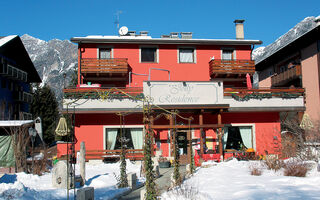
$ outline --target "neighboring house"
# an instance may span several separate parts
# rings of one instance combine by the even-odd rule
[[[34,122],[32,119],[33,117],[30,113],[30,105],[32,101],[31,87],[30,83],[40,83],[41,80],[24,46],[19,36],[13,34],[12,36],[0,37],[0,167],[12,167],[15,165],[13,153],[13,141],[11,136],[9,135],[11,128],[18,127],[32,126]]]
[[[153,38],[146,32],[136,33],[132,31],[127,32],[125,28],[120,29],[120,36],[92,36],[71,38],[72,42],[78,43],[78,86],[74,88],[68,88],[64,90],[64,111],[75,115],[75,135],[77,139],[76,150],[79,150],[80,141],[85,141],[86,148],[89,152],[95,150],[103,150],[111,152],[120,148],[119,136],[121,130],[129,140],[128,148],[133,149],[137,152],[143,148],[144,128],[142,102],[123,95],[125,93],[137,98],[150,97],[153,108],[153,123],[151,127],[154,131],[154,148],[162,151],[162,155],[166,157],[172,157],[173,144],[172,129],[177,128],[177,136],[181,162],[186,163],[190,157],[189,141],[200,155],[207,158],[215,155],[229,157],[235,153],[250,149],[260,154],[278,154],[281,146],[279,112],[297,110],[304,111],[303,89],[261,90],[251,89],[251,78],[255,71],[255,66],[251,56],[254,46],[263,43],[258,40],[248,40],[243,38],[243,20],[236,21],[237,39],[193,39],[190,32],[166,34],[160,38]],[[167,114],[164,110],[176,111],[183,117],[168,115],[159,116],[160,113]],[[66,145],[58,143],[58,156],[65,154]],[[284,94],[293,93],[298,95],[289,97]],[[189,125],[188,121],[189,117],[193,119]],[[124,116],[120,122],[120,115]]]
[[[259,73],[259,77],[260,81],[259,86],[264,87],[280,88],[284,87],[299,88],[303,87],[305,90],[306,112],[305,119],[309,119],[313,122],[319,123],[320,117],[320,40],[320,18],[308,17],[271,45],[267,46],[265,50],[266,55],[258,56],[256,64],[256,69]],[[284,120],[288,115],[299,116],[299,120],[302,120],[303,112],[297,113],[284,113],[283,118]],[[283,41],[284,45],[275,46]],[[267,48],[273,46],[276,48]]]
[[[32,119],[30,112],[30,104],[32,100],[32,96],[30,92],[30,83],[40,83],[41,80],[25,48],[19,36],[15,35],[11,35],[13,36],[0,37],[0,120],[27,120]]]

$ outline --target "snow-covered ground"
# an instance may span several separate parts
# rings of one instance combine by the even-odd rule
[[[190,196],[195,195],[197,200],[208,200],[212,199],[217,200],[234,200],[232,199],[255,200],[269,199],[272,200],[297,199],[309,200],[320,199],[320,172],[317,172],[316,163],[312,163],[314,167],[309,171],[306,177],[296,177],[284,176],[282,169],[276,172],[269,170],[262,166],[262,176],[252,176],[249,169],[251,165],[260,165],[258,161],[244,161],[230,160],[232,161],[219,163],[207,168],[201,168],[196,172],[194,176],[184,182],[183,186],[185,193],[180,190],[173,192],[166,193],[162,195],[163,199],[170,200],[177,200],[192,199],[190,198],[184,198],[182,193],[186,194]]]
[[[46,199],[44,200],[63,199],[67,199],[67,189],[57,189],[52,187],[52,178],[51,173],[47,173],[42,176],[20,173],[11,175],[6,175],[0,178],[0,199],[10,199],[33,200],[31,199],[39,200]],[[95,199],[112,199],[118,194],[124,192],[124,190],[129,190],[129,188],[117,189],[116,185],[117,181],[114,175],[114,173],[119,176],[120,172],[120,163],[110,164],[104,164],[102,163],[98,164],[86,164],[86,182],[85,187],[95,187]],[[132,162],[127,161],[127,173],[132,172],[136,173],[138,177],[140,174],[140,165],[136,165],[131,163]],[[71,199],[73,199],[73,189],[69,191]],[[78,165],[76,169],[76,174],[79,174]],[[140,179],[138,181],[142,182],[144,180]]]

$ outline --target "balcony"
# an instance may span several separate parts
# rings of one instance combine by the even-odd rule
[[[211,60],[209,63],[209,71],[211,78],[235,78],[244,77],[247,73],[251,75],[255,72],[255,64],[254,60],[218,60],[214,59],[216,60]]]
[[[143,89],[142,87],[130,87],[128,88],[70,88],[64,89],[64,102],[63,106],[64,110],[66,110],[71,107],[76,107],[77,112],[100,112],[104,113],[117,111],[124,110],[128,111],[141,110],[141,102],[139,100],[144,98]]]
[[[106,59],[86,58],[82,58],[81,61],[81,73],[86,81],[118,81],[125,80],[127,79],[128,71],[129,71],[128,62],[126,58],[114,58]]]
[[[81,98],[88,99],[110,99],[126,99],[142,97],[143,93],[143,88],[141,87],[130,87],[128,88],[68,88],[63,90],[64,92],[64,98],[67,99],[83,99]]]
[[[302,88],[279,88],[275,89],[265,88],[258,89],[236,88],[224,88],[224,102],[230,105],[230,111],[305,111],[305,95],[304,97],[305,90]]]
[[[301,65],[297,65],[285,71],[275,75],[271,77],[271,82],[272,86],[283,86],[296,79],[300,78],[301,74],[302,76]]]
[[[22,91],[17,91],[13,93],[13,99],[18,102],[21,102],[30,103],[28,104],[32,103],[33,96],[32,95],[32,94]]]
[[[21,81],[23,82],[27,82],[27,73],[7,63],[0,63],[0,74],[10,79],[15,80]]]

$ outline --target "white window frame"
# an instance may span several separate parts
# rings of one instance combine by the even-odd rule
[[[114,47],[109,45],[105,46],[105,45],[101,46],[97,46],[97,59],[99,59],[100,51],[100,49],[111,49],[110,55],[112,59],[113,57],[114,59],[114,54],[113,56],[114,51]]]
[[[225,48],[221,48],[220,55],[221,53],[220,57],[222,61],[223,59],[223,51],[226,50],[232,50],[233,52],[232,57],[233,55],[233,60],[234,60],[238,59],[236,57],[236,49],[231,47],[223,47]]]
[[[178,46],[177,53],[177,63],[182,64],[196,64],[197,62],[197,58],[196,47],[192,46]],[[180,62],[180,49],[193,49],[193,62]]]
[[[157,45],[143,45],[139,46],[139,63],[159,63],[159,46]],[[155,62],[142,62],[141,59],[142,56],[141,51],[142,48],[156,48],[156,57]]]
[[[109,129],[112,128],[142,128],[143,140],[144,142],[144,138],[145,132],[144,125],[126,125],[122,126],[118,125],[104,125],[103,128],[103,150],[107,150],[106,147],[106,138],[107,140],[106,135],[106,129],[109,128]]]
[[[225,128],[232,127],[251,127],[252,133],[252,140],[253,148],[256,152],[256,131],[255,124],[249,123],[238,123],[240,124],[234,123],[230,123],[232,124],[225,124],[224,128],[225,126]]]

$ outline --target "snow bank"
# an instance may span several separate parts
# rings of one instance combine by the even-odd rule
[[[47,173],[42,176],[35,175],[22,173],[18,173],[16,174],[7,176],[0,179],[0,199],[42,200],[53,199],[67,199],[67,189],[57,189],[52,187],[52,177],[51,173]],[[117,189],[116,185],[117,183],[115,176],[120,174],[120,163],[108,164],[101,163],[96,165],[86,164],[86,182],[84,187],[95,187],[95,199],[113,199],[113,197],[129,189],[130,188]],[[127,173],[131,172],[136,173],[139,178],[140,172],[140,165],[136,165],[128,161],[127,162]],[[76,166],[76,174],[80,174],[79,171],[79,166]],[[70,193],[70,197],[73,198],[73,189],[69,191]],[[141,179],[137,181],[141,183],[145,181]]]
[[[276,172],[267,169],[261,165],[259,161],[238,161],[234,159],[228,162],[223,162],[207,168],[201,168],[196,172],[194,176],[184,182],[184,187],[192,186],[194,191],[197,191],[200,195],[193,199],[201,199],[203,195],[208,199],[230,200],[235,199],[251,200],[272,199],[320,199],[320,174],[316,169],[316,164],[314,164],[312,170],[307,175],[307,177],[293,177],[283,176],[283,172],[281,170]],[[177,195],[173,192],[169,192],[162,195],[163,199],[170,200],[182,200],[184,199],[183,195]],[[252,176],[249,169],[253,165],[261,166],[262,176]]]

